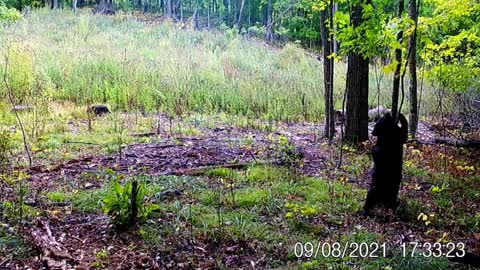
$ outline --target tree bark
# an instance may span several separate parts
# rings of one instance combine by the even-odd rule
[[[395,51],[396,69],[394,73],[393,89],[392,94],[392,115],[397,121],[398,117],[398,102],[399,98],[400,80],[402,60],[402,52],[401,48],[396,48]],[[399,0],[398,11],[398,18],[401,18],[404,10],[404,0]],[[403,38],[403,31],[399,31],[397,35],[397,42],[401,42]]]
[[[417,131],[418,123],[418,109],[417,86],[417,77],[416,62],[417,50],[416,46],[417,30],[418,18],[417,5],[416,0],[409,0],[409,16],[415,23],[415,29],[413,33],[410,37],[409,44],[410,59],[409,60],[410,83],[409,88],[410,102],[409,125],[409,131],[411,136],[415,137]]]
[[[369,78],[369,59],[356,52],[349,52],[348,57],[347,77],[346,86],[346,117],[345,140],[350,143],[355,144],[368,140],[368,100]],[[363,22],[363,8],[361,4],[358,4],[353,7],[351,16],[354,29],[361,25]],[[370,4],[371,0],[367,0],[366,3]]]
[[[73,11],[77,11],[77,0],[72,0],[72,7]]]
[[[329,139],[333,139],[334,134],[335,130],[334,128],[333,87],[333,83],[334,63],[332,58],[329,58],[333,51],[333,35],[330,33],[328,25],[333,26],[333,12],[332,1],[330,1],[330,5],[325,8],[325,10],[321,11],[321,31],[323,51],[324,86],[325,110],[325,123],[324,136]]]

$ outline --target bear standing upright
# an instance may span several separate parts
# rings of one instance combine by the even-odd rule
[[[406,143],[408,136],[408,122],[403,114],[399,114],[398,118],[401,125],[400,128],[390,113],[386,113],[376,124],[371,135],[377,136],[377,142],[372,151],[374,166],[372,175],[372,179],[364,207],[364,215],[369,215],[371,210],[378,205],[382,205],[389,209],[395,210],[398,206],[398,194],[402,177],[403,155],[403,144]]]

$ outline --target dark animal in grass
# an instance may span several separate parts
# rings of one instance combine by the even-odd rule
[[[92,105],[87,109],[87,113],[90,114],[98,116],[102,116],[103,115],[111,113],[107,105]]]
[[[408,123],[404,115],[399,114],[399,121],[401,125],[400,128],[390,113],[386,113],[376,124],[371,135],[377,136],[377,142],[373,149],[372,153],[374,164],[372,176],[372,181],[369,189],[364,207],[363,215],[368,216],[373,208],[380,205],[395,211],[399,205],[398,200],[398,193],[402,176],[403,154],[403,145],[406,141],[408,137]]]

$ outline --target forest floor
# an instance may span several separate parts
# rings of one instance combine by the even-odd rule
[[[435,243],[464,243],[467,250],[480,254],[480,184],[478,151],[429,143],[435,134],[425,125],[421,124],[419,141],[405,145],[404,178],[401,190],[401,205],[397,215],[378,210],[373,218],[363,218],[360,213],[370,178],[371,160],[369,154],[372,144],[366,143],[359,149],[343,146],[342,168],[336,168],[340,159],[339,146],[319,137],[323,126],[312,124],[280,124],[244,119],[232,120],[225,115],[207,116],[192,115],[181,119],[172,119],[163,115],[113,114],[95,120],[89,129],[87,120],[70,120],[61,133],[52,133],[34,148],[35,166],[13,168],[5,177],[11,177],[11,185],[2,187],[2,197],[18,207],[5,210],[6,221],[0,228],[0,269],[24,268],[37,269],[46,264],[55,265],[61,269],[296,269],[416,269],[463,269],[443,257],[403,254],[399,245],[404,242]],[[132,228],[120,231],[105,212],[104,199],[113,192],[113,182],[136,178],[145,182],[145,202],[160,206],[150,216]],[[332,244],[336,242],[346,245],[350,242],[385,245],[385,254],[375,258],[345,256],[299,255],[298,243]],[[118,138],[110,144],[105,142],[104,137]],[[19,203],[22,215],[18,216]]]

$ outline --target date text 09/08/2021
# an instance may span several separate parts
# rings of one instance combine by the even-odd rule
[[[386,243],[381,244],[374,242],[370,243],[362,242],[358,243],[354,242],[347,242],[343,243],[335,242],[331,243],[327,242],[321,242],[315,243],[309,242],[303,243],[297,242],[294,247],[294,253],[297,258],[317,258],[321,257],[344,258],[348,257],[355,258],[361,257],[366,258],[372,258],[387,257],[387,251],[389,251]],[[437,242],[432,244],[428,242],[423,243],[413,242],[405,242],[398,247],[403,257],[413,257],[417,256],[430,257],[441,257],[443,256],[449,258],[465,256],[465,244],[461,242],[457,243],[450,242],[446,243]]]

